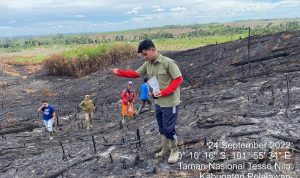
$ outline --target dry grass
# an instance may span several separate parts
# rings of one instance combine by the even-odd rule
[[[2,61],[1,69],[3,73],[7,74],[8,75],[16,77],[20,77],[21,76],[19,72],[12,66]]]
[[[14,115],[12,114],[14,113],[9,112],[5,114],[4,117],[4,121],[3,119],[0,125],[1,125],[1,128],[13,127],[18,125],[19,123],[19,121],[17,121]]]
[[[40,65],[44,62],[20,62],[14,61],[10,61],[6,63],[10,65],[21,66],[25,66],[32,65],[30,66],[35,65]]]
[[[34,73],[42,69],[42,62],[16,62],[13,57],[6,57],[4,58],[0,58],[0,70],[4,73],[8,75],[16,77],[20,77],[24,79],[28,78],[27,77],[26,75],[29,75]],[[22,69],[22,71],[24,71],[21,75],[19,70],[16,69]],[[25,71],[25,76],[24,74]],[[23,70],[24,69],[26,70]]]
[[[288,40],[292,38],[294,35],[290,34],[283,34],[282,37],[284,40]]]
[[[55,95],[55,93],[48,89],[43,89],[39,91],[41,94],[47,97],[50,97]]]
[[[25,93],[29,94],[33,94],[37,92],[38,90],[31,88],[26,88],[28,89],[24,89]]]
[[[9,71],[4,71],[4,73],[6,73],[8,75],[15,77],[20,77],[21,76],[19,72]]]
[[[46,89],[37,89],[29,87],[30,88],[23,89],[23,90],[26,94],[30,94],[30,95],[34,94],[34,95],[38,93],[41,94],[46,97],[50,97],[55,95],[56,94],[49,89],[44,88]]]
[[[28,65],[24,66],[28,75],[35,73],[37,71],[41,70],[43,66],[44,65],[40,65],[34,64],[36,65]]]

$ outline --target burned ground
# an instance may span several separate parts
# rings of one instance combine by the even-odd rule
[[[198,164],[221,163],[228,164],[244,162],[273,164],[282,163],[294,165],[291,169],[241,170],[222,170],[207,168],[199,170],[185,170],[178,164],[168,165],[165,159],[154,159],[154,153],[160,149],[160,144],[156,121],[154,114],[146,111],[135,123],[120,125],[120,106],[118,102],[121,90],[126,86],[127,79],[115,77],[109,70],[97,72],[85,77],[78,79],[48,76],[43,70],[27,77],[13,77],[1,72],[0,95],[0,116],[1,120],[0,141],[0,177],[104,177],[109,176],[120,177],[199,176],[200,172],[211,172],[216,175],[229,174],[245,174],[249,172],[274,175],[288,174],[295,177],[300,174],[300,135],[299,101],[300,93],[300,32],[286,32],[274,35],[261,37],[251,37],[250,42],[246,39],[222,44],[213,45],[181,52],[171,52],[166,54],[177,61],[183,74],[184,82],[181,88],[182,102],[180,106],[180,114],[177,131],[181,141],[179,145],[181,153],[186,153],[181,159],[180,163]],[[57,131],[54,139],[50,141],[42,126],[36,110],[43,99],[48,99],[50,103],[55,105],[59,118],[55,127]],[[83,121],[77,106],[85,94],[90,94],[95,101],[97,109],[93,123],[94,127],[88,131],[82,127]],[[210,147],[210,142],[217,142],[226,144],[233,143],[279,143],[292,144],[286,149],[269,148],[247,149],[238,150]],[[135,59],[119,65],[118,67],[135,69],[143,63],[143,59]],[[271,153],[278,153],[282,151],[292,155],[290,159],[274,158],[269,159]],[[133,79],[134,85],[138,93],[142,79]],[[254,153],[264,152],[263,159],[254,159]],[[245,157],[241,158],[233,156],[233,152],[247,153]],[[205,158],[205,152],[213,152],[212,159]],[[220,159],[220,152],[226,153],[228,159]],[[22,75],[26,75],[25,71],[20,71]],[[281,148],[287,145],[279,144]],[[194,155],[190,160],[190,153]]]

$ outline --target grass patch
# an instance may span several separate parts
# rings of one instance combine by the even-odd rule
[[[136,47],[129,44],[109,44],[107,45],[101,45],[80,47],[80,48],[67,51],[57,54],[53,55],[46,60],[44,66],[50,75],[70,76],[77,77],[82,77],[97,71],[101,69],[106,68],[110,66],[119,62],[135,58],[137,54],[136,51]]]
[[[238,40],[238,39],[247,37],[247,34],[234,34],[236,35],[224,36],[214,36],[208,37],[188,38],[189,37],[181,38],[175,38],[163,39],[153,40],[155,44],[157,49],[160,51],[173,51],[184,50],[201,47],[204,46],[218,43],[218,44],[227,42],[232,41]]]
[[[81,60],[87,60],[92,58],[96,58],[101,56],[105,54],[109,48],[108,45],[101,45],[97,46],[84,46],[77,49],[69,50],[62,53],[62,56],[68,60],[76,59]]]
[[[3,59],[2,62],[10,65],[26,66],[31,65],[37,65],[42,64],[45,59],[46,59],[46,55],[38,55],[34,56],[10,56],[5,58],[7,59]]]
[[[46,58],[46,56],[44,55],[36,55],[38,56],[28,57],[17,57],[14,61],[14,62],[19,63],[32,63],[30,64],[35,63],[39,63],[43,62]]]

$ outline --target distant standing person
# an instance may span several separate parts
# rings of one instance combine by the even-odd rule
[[[43,104],[38,108],[38,112],[43,112],[43,122],[46,128],[49,133],[50,137],[50,140],[54,139],[53,138],[53,121],[56,117],[56,115],[54,107],[51,105],[49,105],[47,100],[45,100],[41,103]]]
[[[147,61],[137,70],[121,70],[117,68],[111,70],[118,76],[126,77],[131,78],[137,78],[147,74],[151,78],[155,76],[158,80],[160,92],[154,93],[156,107],[156,116],[160,134],[161,134],[161,138],[162,150],[154,156],[157,157],[161,157],[171,151],[170,155],[168,159],[168,163],[177,163],[179,158],[178,154],[177,137],[176,133],[175,128],[177,121],[180,99],[180,86],[183,81],[183,78],[177,63],[173,60],[158,53],[155,46],[151,40],[143,40],[139,45],[138,49],[138,53],[142,55]]]
[[[122,100],[122,122],[125,123],[126,114],[127,115],[129,114],[131,120],[133,120],[134,114],[134,103],[136,100],[136,94],[133,88],[133,82],[131,81],[129,81],[127,85],[127,88],[123,90],[121,94]]]
[[[85,120],[87,128],[87,130],[91,129],[89,128],[94,126],[92,126],[93,113],[95,112],[95,107],[93,101],[91,100],[89,95],[85,95],[85,97],[83,101],[79,104],[79,106],[84,112]]]
[[[147,83],[148,81],[148,77],[144,77],[144,82],[141,87],[141,98],[140,96],[142,103],[142,104],[139,108],[137,112],[137,115],[139,115],[142,111],[145,106],[146,102],[147,103],[149,104],[149,108],[151,112],[154,112],[154,110],[152,110],[152,103],[149,96],[151,96],[152,95],[150,91],[149,87]]]

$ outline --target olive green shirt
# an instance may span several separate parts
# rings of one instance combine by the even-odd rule
[[[95,112],[95,107],[92,100],[88,99],[89,100],[84,99],[79,105],[80,108],[84,110],[83,111],[87,113],[94,112]]]
[[[146,75],[146,74],[151,78],[155,76],[156,76],[157,79],[159,83],[160,90],[162,90],[166,88],[170,85],[171,81],[181,76],[183,76],[182,75],[176,62],[173,60],[160,54],[154,62],[150,62],[148,61],[146,62],[138,69],[135,71],[141,76]],[[155,103],[162,107],[170,107],[177,106],[180,102],[180,87],[178,87],[173,93],[167,96],[163,96],[156,99]]]

